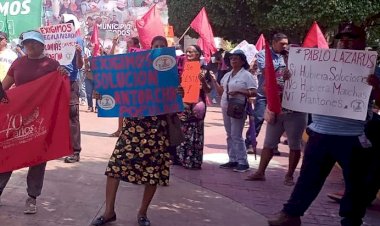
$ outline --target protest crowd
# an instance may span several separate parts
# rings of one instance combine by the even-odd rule
[[[47,161],[63,157],[66,164],[81,164],[81,150],[80,107],[85,106],[88,114],[95,113],[100,117],[113,117],[119,124],[109,136],[118,137],[105,171],[105,210],[90,224],[100,226],[116,221],[115,201],[120,181],[146,186],[137,215],[138,226],[151,226],[148,211],[158,185],[169,186],[170,170],[175,165],[194,171],[202,170],[205,141],[205,120],[210,106],[220,107],[225,130],[228,161],[219,166],[220,170],[230,170],[237,173],[253,172],[244,176],[245,180],[260,183],[273,179],[265,176],[273,157],[282,154],[277,147],[283,141],[289,148],[287,173],[283,176],[283,186],[294,186],[291,194],[276,217],[267,220],[270,226],[300,226],[302,218],[321,190],[333,167],[340,166],[346,188],[328,196],[340,204],[341,226],[361,226],[368,206],[375,200],[380,187],[379,145],[380,117],[380,61],[377,53],[366,48],[366,32],[350,22],[342,23],[332,43],[327,43],[316,22],[311,28],[303,43],[290,43],[287,34],[275,31],[271,37],[261,36],[255,45],[243,42],[233,49],[218,48],[204,7],[189,25],[200,37],[197,43],[182,47],[179,40],[173,44],[164,31],[164,26],[153,12],[166,8],[165,1],[103,1],[45,0],[43,6],[45,13],[45,26],[26,29],[11,37],[8,28],[0,32],[0,122],[0,199],[8,199],[1,196],[14,170],[27,167],[27,196],[24,214],[36,214],[42,189]],[[23,155],[23,162],[14,160],[18,151],[28,147],[28,142],[37,142],[33,145],[50,154],[43,157],[40,153]],[[44,99],[33,100],[28,94],[45,88],[47,83],[49,88],[46,98],[51,99],[51,110]],[[248,155],[260,155],[258,169],[249,168]],[[142,15],[132,10],[143,7],[150,10]],[[258,143],[256,138],[261,132],[265,134],[264,143]],[[144,26],[131,24],[142,17],[145,22]],[[295,177],[296,168],[301,165],[299,177]],[[124,24],[118,28],[105,24]],[[53,28],[63,24],[68,27]],[[315,70],[324,66],[327,70]],[[58,32],[65,35],[51,35]],[[261,129],[265,122],[265,130]]]

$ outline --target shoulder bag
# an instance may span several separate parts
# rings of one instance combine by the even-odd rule
[[[242,119],[245,115],[246,108],[247,102],[247,98],[246,98],[243,100],[236,98],[230,98],[229,95],[229,84],[232,74],[231,74],[228,79],[227,82],[227,100],[228,104],[227,111],[227,115],[233,118],[238,119]]]

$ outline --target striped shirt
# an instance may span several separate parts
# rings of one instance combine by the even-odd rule
[[[339,117],[327,116],[312,114],[312,123],[308,127],[315,132],[322,134],[330,135],[349,136],[358,136],[363,134],[366,121],[362,121],[358,120],[343,118]]]

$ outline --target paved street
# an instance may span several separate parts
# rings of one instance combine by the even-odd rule
[[[267,225],[265,217],[269,217],[281,209],[283,203],[288,198],[292,188],[282,185],[287,166],[287,146],[279,145],[282,156],[274,158],[267,170],[267,182],[250,182],[243,180],[249,173],[238,174],[228,170],[219,169],[218,165],[227,161],[224,126],[221,119],[220,108],[209,107],[206,122],[205,152],[203,169],[199,171],[187,170],[177,166],[172,167],[170,186],[159,188],[151,207],[149,214],[153,225],[158,226],[206,226],[210,225],[227,226],[260,226]],[[105,181],[104,170],[117,138],[107,137],[117,128],[117,119],[97,118],[95,114],[81,111],[82,143],[83,150],[81,162],[74,164],[64,164],[62,159],[49,162],[45,178],[43,193],[38,200],[39,208],[38,214],[33,216],[27,216],[22,213],[26,194],[26,169],[15,171],[3,195],[0,210],[0,226],[48,226],[53,225],[86,226],[103,211],[105,196]],[[341,174],[338,169],[334,169],[321,193],[303,219],[303,226],[324,225],[334,226],[339,225],[338,205],[328,200],[326,193],[342,189],[343,185]],[[142,195],[143,187],[121,182],[119,190],[116,209],[118,221],[112,225],[136,225],[136,215]],[[378,200],[368,211],[365,220],[365,225],[380,226],[380,204]],[[252,171],[258,167],[259,155],[256,161],[252,155],[249,158]],[[264,133],[259,136],[259,147],[261,147]]]

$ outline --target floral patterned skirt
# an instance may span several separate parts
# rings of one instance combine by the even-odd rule
[[[195,118],[193,113],[189,108],[185,108],[185,111],[179,114],[179,117],[181,120],[182,125],[181,126],[185,137],[185,141],[181,145],[177,146],[176,151],[176,162],[178,162],[184,167],[190,169],[201,169],[203,159],[204,139],[204,120]]]
[[[165,118],[153,116],[154,117],[128,118],[124,118],[123,128],[122,132],[116,144],[106,169],[105,175],[128,182],[136,184],[165,185],[168,185],[170,172],[169,170],[170,162],[170,155],[167,149],[168,145],[167,124]]]

